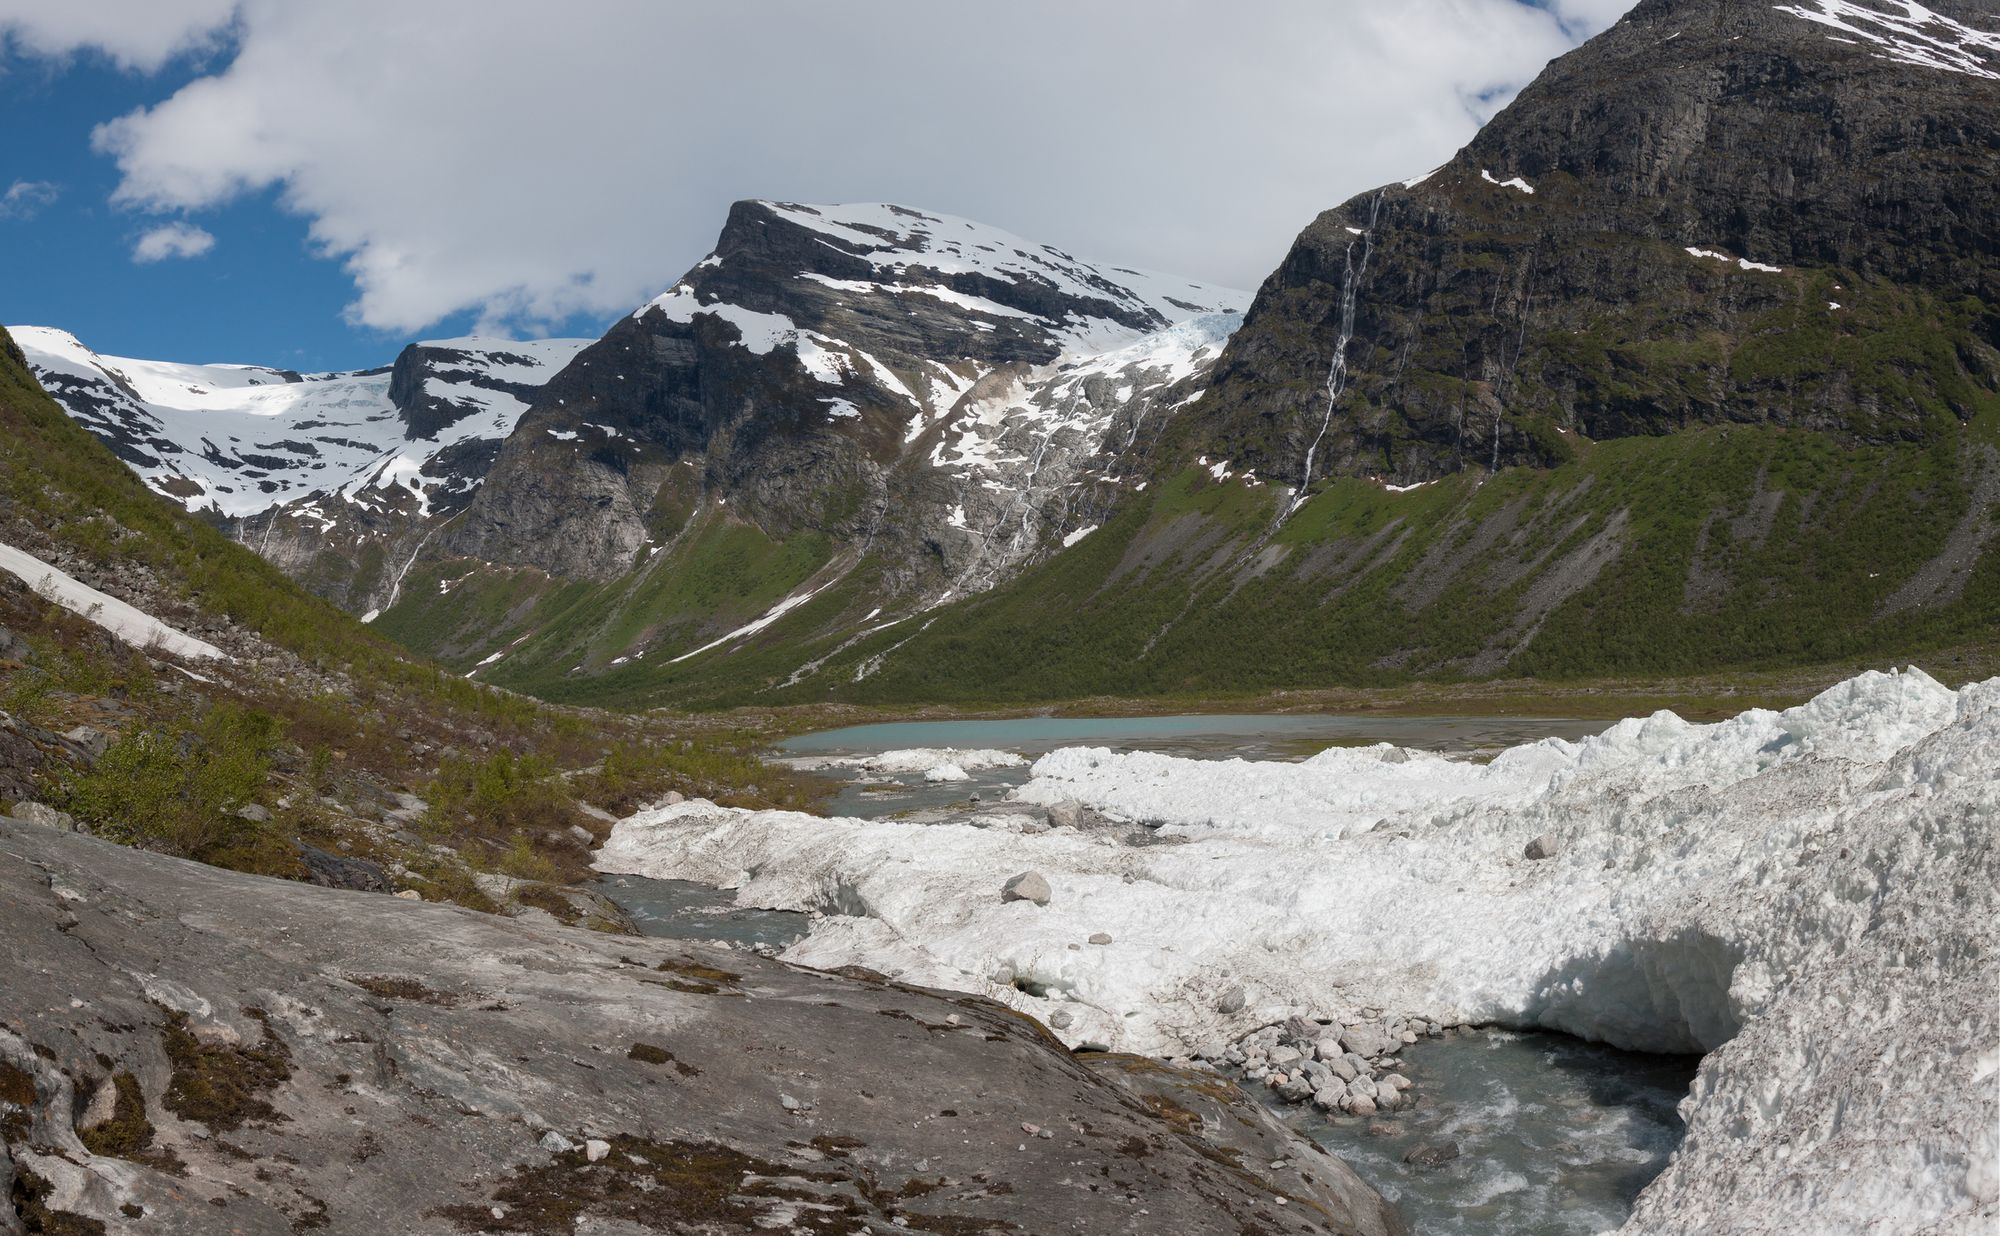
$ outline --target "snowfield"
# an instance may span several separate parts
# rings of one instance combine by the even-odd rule
[[[188,659],[229,659],[220,648],[182,632],[132,606],[81,582],[37,557],[0,542],[0,567],[21,579],[46,600],[82,616],[136,648],[150,651],[163,652]]]
[[[440,479],[425,474],[432,460],[464,442],[505,439],[528,406],[490,383],[542,384],[591,340],[565,339],[517,341],[471,337],[424,342],[416,346],[458,353],[440,377],[425,377],[421,394],[450,401],[461,416],[430,438],[412,440],[403,416],[390,398],[390,370],[307,374],[247,365],[190,365],[97,354],[66,331],[41,327],[8,327],[39,382],[75,420],[118,445],[121,456],[151,487],[195,511],[212,509],[231,516],[253,515],[311,495],[373,503],[373,490],[414,489],[421,502]],[[325,521],[325,512],[309,507],[306,513]]]
[[[1689,1133],[1674,1163],[1640,1196],[1628,1232],[1987,1232],[2000,1216],[2000,860],[2000,679],[1953,691],[1914,671],[1863,674],[1788,712],[1754,711],[1708,726],[1658,712],[1577,743],[1553,739],[1514,748],[1483,766],[1385,746],[1331,751],[1300,764],[1198,761],[1093,750],[1059,750],[1038,761],[1018,798],[1045,805],[1072,801],[1155,826],[1157,845],[1131,845],[1131,829],[1085,824],[1033,833],[978,823],[832,819],[685,803],[621,820],[598,858],[601,869],[732,886],[743,904],[823,913],[787,959],[814,966],[866,965],[915,983],[981,992],[1048,1021],[1066,1011],[1064,1039],[1162,1055],[1208,1050],[1291,1014],[1348,1015],[1365,1006],[1445,1021],[1546,1027],[1641,1050],[1707,1053],[1684,1110]],[[1000,900],[1001,884],[1028,869],[1047,878],[1049,904]],[[1525,858],[1532,841],[1556,855]]]

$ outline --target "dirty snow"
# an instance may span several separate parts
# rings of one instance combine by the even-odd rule
[[[1041,758],[1018,796],[1031,804],[1073,800],[1155,827],[1166,844],[1134,848],[1113,832],[1060,828],[1038,835],[962,822],[830,819],[689,803],[620,820],[598,860],[602,868],[736,887],[743,904],[824,912],[788,958],[816,966],[864,964],[916,983],[981,992],[1042,1017],[1068,1010],[1067,1039],[1159,1054],[1212,1045],[1285,1015],[1372,1006],[1440,1019],[1548,1027],[1643,1050],[1707,1052],[1687,1104],[1688,1137],[1672,1166],[1641,1195],[1629,1231],[1763,1231],[1985,1231],[2000,1214],[2000,857],[2000,679],[1953,691],[1917,671],[1863,674],[1796,708],[1700,726],[1665,712],[1621,722],[1594,739],[1524,744],[1480,765],[1387,746],[1329,751],[1297,765],[1065,749]],[[1048,907],[1000,902],[999,884],[1024,869],[1043,873],[1055,890]],[[1552,860],[1526,860],[1523,847],[1546,834],[1560,850]],[[1245,1009],[1226,1015],[1220,998],[1240,986]],[[1115,945],[1071,949],[1097,931]]]

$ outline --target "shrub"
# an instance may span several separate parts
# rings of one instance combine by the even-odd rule
[[[70,774],[58,791],[64,808],[101,835],[126,844],[143,845],[210,862],[231,851],[242,861],[255,857],[260,869],[271,859],[271,841],[259,836],[261,828],[232,814],[258,798],[265,786],[281,731],[269,715],[222,702],[192,724],[152,726],[130,732],[112,744],[92,768]]]

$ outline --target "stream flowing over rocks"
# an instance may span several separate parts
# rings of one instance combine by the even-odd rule
[[[905,820],[851,820],[684,803],[621,820],[598,858],[600,868],[735,887],[741,904],[817,913],[812,931],[784,956],[813,966],[868,965],[910,982],[976,992],[1033,1014],[1071,1044],[1264,1068],[1309,1102],[1324,1089],[1332,1109],[1383,1102],[1382,1037],[1470,1023],[1548,1028],[1638,1051],[1706,1054],[1681,1113],[1688,1129],[1676,1161],[1640,1195],[1625,1231],[1671,1233],[1810,1231],[1986,1232],[2000,1215],[2000,1014],[1994,933],[2000,917],[2000,679],[1952,690],[1917,670],[1862,674],[1795,708],[1702,725],[1657,712],[1576,743],[1554,738],[1509,749],[1484,766],[1387,746],[1331,750],[1298,764],[1192,760],[1084,749],[1044,755],[1012,802]],[[995,825],[1002,815],[1060,806],[1069,823],[1039,830]],[[1002,899],[1004,883],[1028,871],[1048,884],[1047,902]],[[1375,1092],[1340,1075],[1355,1046]]]

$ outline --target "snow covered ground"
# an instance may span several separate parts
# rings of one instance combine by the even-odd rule
[[[1130,845],[1130,828],[1061,827],[1039,834],[963,822],[856,821],[686,803],[622,820],[598,858],[603,869],[733,886],[743,904],[823,913],[788,958],[816,966],[864,964],[917,983],[982,992],[1048,1020],[1067,1011],[1065,1039],[1166,1055],[1210,1047],[1285,1016],[1379,1008],[1440,1020],[1543,1026],[1642,1050],[1708,1052],[1686,1106],[1689,1134],[1675,1163],[1641,1197],[1629,1231],[1987,1231],[2000,1214],[2000,858],[2000,679],[1954,692],[1915,671],[1864,674],[1797,708],[1697,726],[1666,713],[1622,722],[1595,739],[1528,743],[1482,766],[1389,747],[1333,750],[1301,764],[1198,761],[1074,749],[1043,757],[1018,797],[1037,804],[1072,800],[1157,826],[1156,845]],[[1052,886],[1048,905],[1000,900],[1002,882],[1031,869]],[[1524,857],[1537,840],[1556,856]]]
[[[222,649],[187,635],[136,608],[87,585],[27,552],[0,542],[0,567],[20,578],[44,598],[94,622],[136,648],[161,651],[190,659],[227,658]]]

